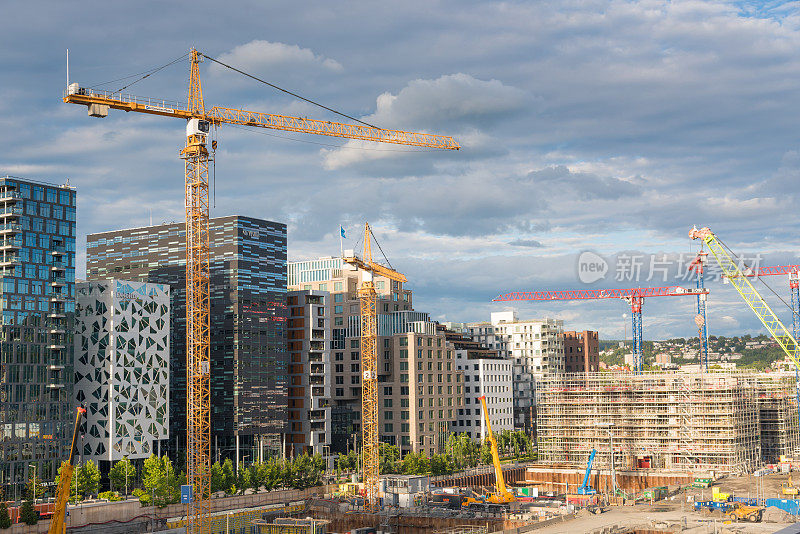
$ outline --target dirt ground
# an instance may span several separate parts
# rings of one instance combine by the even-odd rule
[[[666,532],[682,532],[686,534],[725,533],[758,534],[776,532],[792,523],[732,523],[719,514],[711,515],[695,512],[692,506],[693,500],[711,500],[712,488],[704,489],[690,489],[684,494],[679,494],[667,500],[649,504],[640,504],[635,506],[613,507],[601,515],[580,514],[576,519],[534,531],[537,534],[576,533],[590,533],[597,530],[614,526],[655,530],[662,530]],[[763,477],[748,476],[722,479],[715,484],[724,493],[731,493],[741,497],[778,498],[781,484],[787,481],[789,476],[776,474]],[[800,474],[796,474],[797,483],[800,484]]]

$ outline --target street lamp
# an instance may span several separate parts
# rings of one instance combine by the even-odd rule
[[[128,472],[129,464],[128,460],[127,455],[124,455],[123,458],[125,462],[124,464],[125,472],[125,496],[127,502],[128,494]]]

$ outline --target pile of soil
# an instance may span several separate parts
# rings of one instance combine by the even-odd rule
[[[772,506],[765,509],[762,516],[762,522],[771,523],[794,523],[795,521],[794,516],[783,510],[774,506]]]

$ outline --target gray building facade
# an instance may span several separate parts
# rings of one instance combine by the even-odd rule
[[[72,394],[73,372],[73,348],[72,343],[74,312],[76,191],[68,186],[58,186],[8,176],[0,178],[0,275],[2,282],[0,306],[0,486],[6,499],[21,497],[25,484],[34,474],[46,483],[55,480],[58,467],[69,449],[75,413]]]
[[[214,459],[229,457],[252,460],[258,457],[260,446],[278,450],[287,421],[288,360],[286,349],[286,225],[239,215],[210,219],[211,356],[211,397],[212,455]],[[87,235],[87,277],[91,280],[118,278],[171,285],[170,430],[170,450],[179,453],[185,449],[186,429],[186,393],[185,348],[186,344],[185,303],[185,223],[173,223]]]

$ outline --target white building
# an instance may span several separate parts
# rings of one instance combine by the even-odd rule
[[[455,354],[456,370],[464,372],[464,407],[458,410],[458,417],[453,432],[465,433],[471,437],[483,439],[487,436],[487,432],[480,397],[485,396],[493,432],[497,434],[504,430],[514,431],[513,394],[513,367],[511,361],[498,355],[497,351],[463,348],[456,344]]]
[[[329,463],[329,468],[334,468],[330,448],[332,432],[331,425],[331,350],[332,342],[330,293],[326,291],[305,290],[287,292],[287,305],[290,317],[287,327],[287,334],[290,363],[290,383],[288,393],[289,421],[286,454],[292,457],[298,457],[304,453],[324,455]]]
[[[488,348],[498,350],[500,355],[511,359],[513,363],[513,379],[514,425],[517,430],[532,432],[534,427],[534,414],[536,387],[536,380],[547,375],[563,373],[565,368],[563,337],[563,321],[550,319],[519,321],[515,311],[492,312],[490,322],[470,323],[468,329],[470,336]]]
[[[116,280],[76,283],[75,346],[75,400],[87,408],[87,431],[83,440],[85,458],[97,461],[116,461],[126,456],[132,460],[147,458],[153,453],[158,453],[158,441],[168,439],[169,414],[170,289],[168,285]]]

